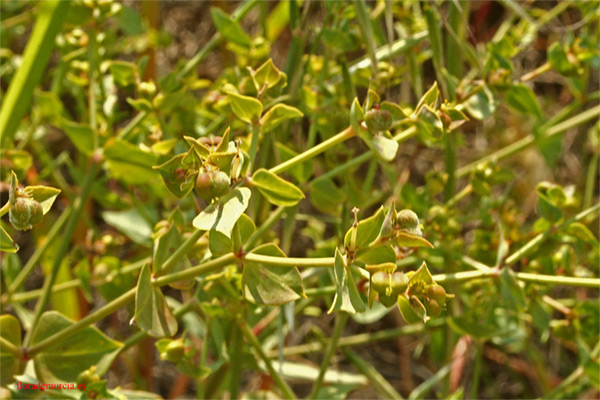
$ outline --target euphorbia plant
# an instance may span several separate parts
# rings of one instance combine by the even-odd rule
[[[74,1],[67,16],[56,1],[40,14],[24,64],[34,77],[40,74],[30,60],[46,58],[47,35],[57,35],[59,58],[46,90],[35,91],[35,106],[19,132],[12,116],[27,113],[27,106],[13,100],[34,91],[18,71],[4,70],[11,85],[1,115],[11,115],[9,123],[0,125],[4,182],[9,183],[9,197],[3,207],[2,246],[1,384],[19,398],[18,382],[74,382],[87,385],[83,393],[60,391],[49,395],[87,398],[152,396],[109,386],[111,368],[122,360],[132,363],[131,351],[148,337],[156,338],[154,360],[171,364],[195,383],[198,398],[240,397],[243,368],[266,372],[272,380],[261,386],[291,399],[304,388],[289,386],[292,379],[313,382],[309,397],[330,397],[328,386],[345,394],[368,381],[384,397],[399,398],[398,390],[349,346],[409,335],[433,347],[430,363],[441,368],[410,394],[417,398],[443,380],[442,394],[460,396],[454,353],[472,344],[477,352],[471,394],[478,398],[485,346],[499,346],[508,353],[525,348],[527,337],[547,341],[552,333],[568,349],[577,348],[582,369],[574,379],[592,383],[600,349],[593,324],[594,304],[554,298],[553,286],[600,287],[591,265],[598,255],[597,237],[585,223],[598,212],[593,189],[595,170],[591,167],[582,202],[577,187],[535,181],[537,219],[525,214],[515,202],[524,200],[510,191],[514,176],[503,160],[535,144],[549,166],[558,161],[558,135],[599,117],[599,106],[580,110],[599,94],[584,92],[598,56],[589,42],[598,28],[586,27],[579,40],[548,46],[548,61],[533,72],[516,76],[517,55],[530,44],[531,36],[550,20],[511,1],[506,7],[514,13],[488,45],[476,47],[466,40],[468,5],[382,1],[371,13],[365,1],[322,3],[326,22],[314,32],[308,28],[313,6],[292,1],[273,6],[262,35],[250,37],[239,21],[256,6],[268,12],[267,3],[244,1],[232,15],[213,7],[210,14],[217,33],[184,65],[156,80],[149,58],[122,57],[121,35],[144,49],[161,33],[145,34],[127,23],[137,11],[109,1]],[[549,120],[528,82],[551,69],[568,77],[577,100]],[[476,126],[498,136],[518,120],[533,133],[463,164],[458,151]],[[316,342],[286,347],[297,321],[324,310],[336,318],[330,338],[315,329]],[[270,48],[284,27],[274,22],[284,14],[294,35],[284,67],[270,58]],[[406,326],[360,335],[344,335],[346,328],[381,321],[386,314],[399,312]],[[221,48],[232,55],[213,80],[199,78],[195,70],[208,54]],[[330,378],[332,358],[340,346],[359,373]],[[39,137],[54,130],[65,134],[70,150],[59,154]],[[300,355],[324,349],[319,369],[284,359],[287,355]],[[45,272],[42,290],[23,290],[38,262]],[[346,61],[363,47],[367,55],[352,63]],[[423,63],[432,66],[432,77],[423,77]],[[560,4],[549,12],[559,16],[568,7]],[[21,250],[10,235],[27,244],[27,255]],[[588,141],[597,144],[597,129],[591,129]],[[21,304],[36,299],[32,312]]]

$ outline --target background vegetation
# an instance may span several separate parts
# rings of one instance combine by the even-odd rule
[[[84,0],[80,1],[1,1],[0,47],[1,273],[0,357],[2,396],[77,398],[281,398],[598,398],[600,326],[598,218],[599,96],[598,3],[577,1],[303,1],[185,2]],[[87,384],[86,391],[18,391],[18,382],[77,382]],[[403,282],[373,281],[379,271]],[[441,286],[450,297],[434,297]]]

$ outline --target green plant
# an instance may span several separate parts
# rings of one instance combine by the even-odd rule
[[[193,57],[159,78],[153,51],[167,44],[169,35],[142,18],[145,12],[107,0],[86,0],[69,3],[4,3],[1,80],[8,85],[0,126],[2,180],[9,187],[0,234],[2,257],[2,312],[0,328],[1,383],[15,399],[24,394],[15,382],[74,383],[87,386],[81,392],[46,390],[47,397],[156,397],[132,355],[148,353],[147,338],[156,338],[153,360],[193,382],[197,398],[263,396],[241,378],[245,370],[256,371],[264,389],[289,399],[305,392],[310,398],[343,397],[366,386],[389,398],[461,397],[469,390],[471,397],[569,397],[598,387],[598,273],[594,269],[600,254],[594,220],[600,207],[596,190],[599,128],[598,82],[597,9],[592,3],[523,4],[507,0],[495,35],[484,44],[469,27],[469,15],[485,15],[470,2],[281,2],[244,1],[232,14],[213,6],[209,13],[216,32]],[[418,387],[406,369],[402,388],[393,386],[377,361],[349,348],[411,335],[430,369]],[[480,382],[496,380],[490,365],[501,355],[522,354],[539,383],[514,394]],[[565,38],[552,34],[541,65],[532,68],[526,57],[539,61],[532,44],[541,31],[575,14],[582,17],[576,33]],[[307,343],[287,347],[298,322],[326,311],[336,320],[330,333],[314,328]],[[9,47],[36,11],[36,24],[19,70],[15,71]],[[128,370],[142,393],[108,385],[107,373],[118,363]],[[225,57],[212,79],[200,78],[196,67],[212,53]],[[549,89],[528,84],[550,73],[570,99],[565,104]],[[282,68],[273,59],[283,30],[293,33]],[[359,373],[336,374],[332,363],[339,348]],[[579,151],[586,151],[577,168],[587,168],[585,179],[578,179],[564,162]],[[44,274],[42,289],[25,290],[38,263]],[[393,313],[402,317],[402,326],[370,331]],[[240,21],[251,12],[261,17],[253,36]],[[320,367],[283,358],[322,351],[323,357],[306,356]],[[465,346],[476,352],[473,371],[464,369]],[[546,346],[555,346],[564,366],[550,364]],[[57,55],[47,76],[40,75],[51,54],[55,34]],[[558,171],[553,182],[532,173],[539,169],[551,176],[551,167]],[[69,142],[64,148],[51,140],[56,131]],[[566,375],[573,370],[558,386],[545,377]],[[562,135],[567,134],[573,149],[563,148]],[[349,329],[367,332],[345,336]],[[30,113],[27,97],[35,98]]]

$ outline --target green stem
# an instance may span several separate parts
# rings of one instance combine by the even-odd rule
[[[71,244],[71,240],[76,226],[80,218],[84,204],[88,197],[89,193],[102,164],[93,160],[85,179],[80,193],[72,205],[72,211],[64,231],[62,237],[58,250],[55,256],[53,265],[49,275],[45,279],[42,296],[37,302],[34,315],[32,322],[32,329],[28,331],[24,342],[27,347],[30,344],[31,334],[35,329],[40,318],[45,309],[51,293],[58,271]]]
[[[156,268],[158,269],[157,276],[161,276],[166,274],[171,271],[178,261],[182,259],[197,242],[207,231],[198,230],[194,230],[193,232],[178,248],[163,264],[160,268]]]
[[[134,129],[148,116],[149,112],[145,111],[142,111],[133,118],[117,135],[117,138],[126,140],[130,139],[130,136]]]
[[[113,271],[105,277],[104,282],[108,282],[117,275],[125,274],[139,270],[147,263],[151,261],[150,257],[141,260],[125,266],[118,270]],[[6,300],[15,303],[25,302],[41,296],[43,292],[43,288],[21,293],[14,293]],[[67,290],[80,287],[81,283],[80,279],[74,279],[69,281],[57,284],[52,287],[52,293],[58,293]]]
[[[401,336],[416,335],[424,332],[426,327],[424,324],[414,324],[396,328],[348,336],[340,338],[338,342],[338,347],[357,346],[382,341],[390,340]],[[325,346],[322,342],[312,342],[296,346],[291,346],[283,349],[283,356],[294,356],[317,352],[322,352]],[[438,319],[427,322],[427,329],[440,327],[444,323],[443,319]],[[267,353],[270,358],[278,357],[278,352],[275,350]]]
[[[275,174],[279,174],[292,167],[303,162],[315,157],[316,156],[342,142],[356,135],[352,127],[349,127],[323,142],[279,165],[270,169],[269,171]]]
[[[89,120],[90,126],[93,132],[93,148],[97,149],[99,144],[97,126],[97,112],[96,97],[95,93],[96,89],[96,82],[95,78],[96,68],[96,58],[97,36],[95,27],[93,26],[89,35],[88,52],[89,74],[88,100],[89,104]]]
[[[299,258],[285,257],[269,256],[252,253],[249,253],[244,256],[244,260],[269,265],[296,267],[333,267],[334,263],[334,257],[312,258]]]
[[[237,399],[239,394],[240,383],[241,377],[241,362],[237,362],[233,361],[231,367],[230,371],[229,388],[229,399]],[[243,355],[243,347],[242,349],[243,341],[241,331],[237,326],[233,325],[232,327],[233,331],[232,346],[231,344],[232,358],[234,360],[241,360]]]
[[[279,207],[272,212],[269,216],[261,225],[248,239],[244,245],[246,249],[250,249],[254,246],[255,242],[259,240],[266,232],[270,230],[273,225],[278,221],[285,212],[286,209],[283,207]]]
[[[338,342],[347,321],[349,314],[344,312],[338,312],[336,316],[335,324],[333,333],[329,341],[325,355],[320,367],[319,373],[311,391],[308,397],[310,399],[315,399],[320,390],[327,370],[331,362],[331,360],[338,346]]]
[[[257,124],[253,124],[251,128],[252,132],[251,145],[250,143],[249,156],[250,160],[247,175],[251,175],[258,148],[258,142],[260,134],[260,126]]]
[[[236,256],[232,253],[228,253],[213,260],[211,260],[197,266],[193,267],[167,275],[157,278],[153,282],[153,286],[163,286],[172,283],[192,279],[198,276],[210,273],[218,270],[223,267],[232,263],[237,260]]]
[[[466,176],[482,162],[497,161],[508,157],[517,153],[535,143],[535,139],[533,135],[529,135],[514,143],[486,156],[483,157],[477,161],[458,169],[456,175],[458,179]],[[600,114],[600,105],[599,105],[585,111],[576,116],[571,118],[548,129],[543,135],[546,138],[551,137],[595,118]]]
[[[479,399],[479,384],[481,373],[482,362],[483,354],[483,343],[478,343],[477,345],[476,352],[475,361],[472,379],[471,390],[471,399]]]
[[[42,255],[58,235],[71,212],[72,208],[70,207],[63,211],[63,212],[59,218],[54,222],[53,226],[47,236],[45,241],[42,246],[37,247],[33,255],[29,258],[27,263],[15,279],[10,285],[8,289],[9,296],[17,291],[35,267]]]
[[[10,352],[15,358],[20,359],[22,355],[22,351],[16,346],[3,337],[1,335],[0,338],[0,347],[2,348],[3,352],[6,351]]]
[[[515,276],[518,280],[542,284],[595,288],[600,288],[600,278],[582,278],[562,276],[536,274],[531,273],[516,272]],[[490,268],[490,271],[469,271],[453,273],[433,275],[433,279],[438,283],[457,283],[464,282],[476,279],[495,277],[499,276],[499,270]]]
[[[375,157],[375,153],[371,150],[369,150],[358,156],[353,158],[347,162],[321,175],[317,178],[312,181],[315,182],[324,179],[328,179],[341,174],[352,168],[361,164]],[[415,135],[417,131],[416,127],[411,127],[394,136],[393,140],[400,143]]]
[[[473,186],[470,184],[466,185],[461,191],[448,200],[446,204],[447,208],[452,208],[461,200],[473,192]]]
[[[598,172],[599,158],[600,153],[595,151],[592,156],[589,165],[588,174],[587,172],[586,180],[583,207],[590,207],[592,203],[594,194],[595,193],[596,177]]]
[[[535,237],[514,253],[507,258],[505,262],[506,265],[512,265],[524,257],[528,255],[538,247],[554,230],[546,230]],[[577,222],[581,220],[594,213],[600,209],[600,203],[583,211],[566,221],[562,224],[557,229],[567,226],[572,223]]]
[[[343,350],[346,356],[362,374],[366,376],[371,384],[375,389],[378,392],[385,398],[390,399],[404,399],[393,387],[371,364],[367,362],[355,353],[345,347]]]
[[[5,215],[9,212],[10,208],[10,203],[8,200],[0,209],[0,217],[4,216]]]
[[[212,319],[208,318],[205,324],[206,328],[201,350],[199,363],[198,367],[202,370],[206,365],[208,353],[210,333],[211,320]],[[199,378],[197,382],[197,399],[205,399],[205,385],[206,377],[203,378]]]
[[[296,399],[296,397],[292,390],[279,373],[273,366],[270,359],[267,356],[262,346],[250,327],[245,321],[239,320],[239,326],[246,339],[255,350],[260,358],[264,363],[270,375],[282,391],[283,394],[286,399]]]

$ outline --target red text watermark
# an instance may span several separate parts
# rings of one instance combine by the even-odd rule
[[[42,391],[47,390],[74,390],[76,389],[82,391],[86,389],[86,384],[64,383],[50,383],[46,384],[39,382],[37,384],[25,383],[18,381],[16,383],[16,390],[38,390]]]

